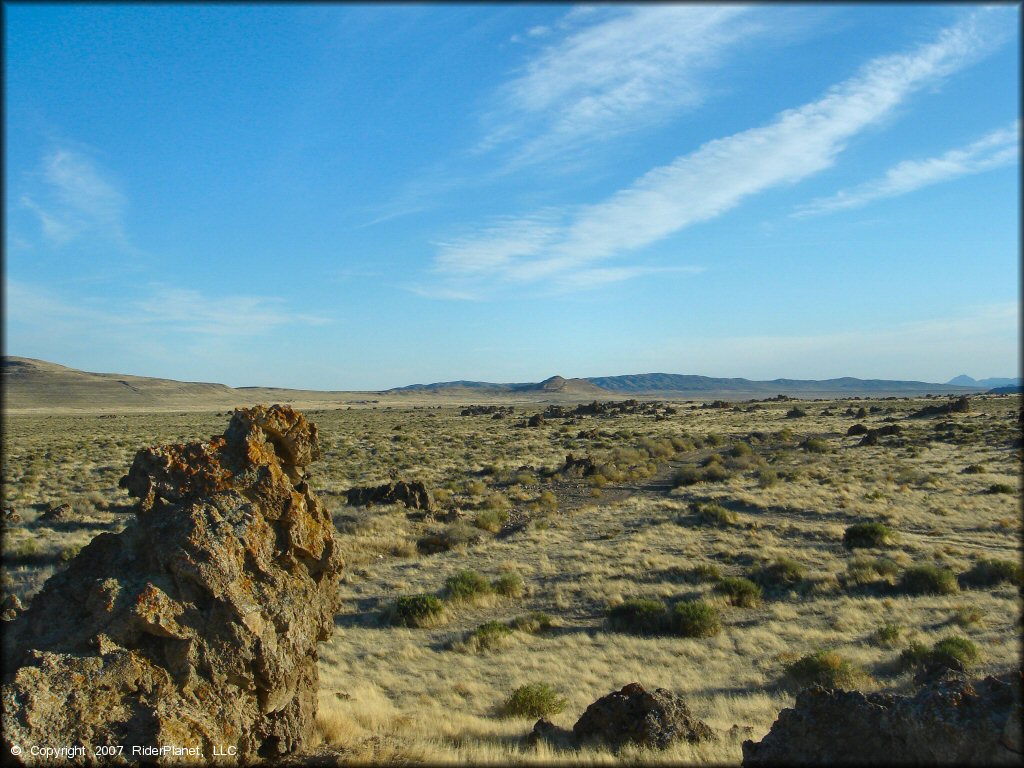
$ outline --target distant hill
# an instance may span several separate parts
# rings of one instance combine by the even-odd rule
[[[988,390],[987,394],[1019,394],[1024,393],[1024,385],[1018,384],[1011,385],[996,387]]]
[[[916,381],[861,379],[850,377],[821,380],[809,380],[779,379],[759,381],[742,378],[719,378],[691,375],[654,373],[622,376],[602,377],[592,377],[587,380],[607,390],[625,394],[648,394],[678,392],[695,393],[707,392],[724,393],[736,392],[799,395],[819,395],[823,393],[844,394],[915,394],[977,391],[977,385],[971,388]]]
[[[201,408],[230,408],[262,402],[308,402],[340,399],[334,393],[255,387],[233,388],[223,384],[181,381],[119,374],[86,372],[42,360],[4,355],[2,373],[3,409],[8,410],[44,410],[57,408],[89,411],[119,409],[162,410]]]
[[[608,395],[607,391],[594,384],[591,380],[577,378],[567,379],[556,375],[538,383],[494,383],[464,380],[449,382],[410,385],[383,391],[382,393],[421,392],[443,392],[450,394],[460,390],[475,393],[492,393],[496,394],[509,393],[550,392],[554,393]]]
[[[961,374],[948,381],[947,384],[953,385],[984,388],[991,388],[1009,386],[1018,386],[1022,384],[1022,380],[1019,377],[1015,378],[1007,378],[993,377],[977,380],[965,374]]]
[[[742,378],[719,378],[694,375],[651,373],[567,380],[557,375],[537,384],[464,381],[412,385],[389,390],[381,393],[426,392],[453,394],[500,394],[538,392],[559,392],[571,394],[582,394],[632,396],[710,396],[759,397],[781,394],[810,397],[873,395],[880,396],[938,394],[968,394],[977,392],[982,388],[914,381],[859,379],[850,377],[822,380],[779,379],[759,381]]]
[[[228,404],[237,399],[233,389],[223,384],[179,381],[115,374],[85,372],[41,360],[5,356],[3,360],[3,402],[5,408],[61,407],[100,407],[107,405],[148,407],[184,403],[199,399]]]

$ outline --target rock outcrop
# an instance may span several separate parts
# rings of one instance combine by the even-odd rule
[[[693,716],[682,698],[662,687],[650,692],[638,683],[632,683],[601,698],[589,706],[573,727],[573,734],[580,742],[597,741],[616,747],[631,743],[642,746],[662,749],[679,739],[694,743],[715,738],[710,727]]]
[[[391,504],[400,503],[411,509],[433,512],[437,509],[435,501],[432,494],[421,481],[397,481],[374,487],[354,487],[346,492],[347,504],[354,506],[364,506],[372,504]]]
[[[318,643],[329,638],[339,605],[338,578],[342,567],[332,519],[307,482],[306,467],[320,457],[316,426],[286,405],[236,410],[224,435],[208,441],[140,449],[122,485],[138,500],[135,517],[122,532],[98,534],[61,573],[50,579],[25,612],[6,624],[5,670],[2,698],[5,754],[15,745],[54,744],[86,747],[71,763],[94,763],[93,745],[126,745],[123,762],[249,762],[295,752],[311,734],[316,711]],[[190,750],[132,757],[126,746]]]
[[[760,742],[744,741],[742,766],[847,764],[872,765],[878,764],[1019,765],[1024,757],[1021,746],[1021,670],[1011,675],[971,682],[953,672],[928,684],[913,696],[825,689],[816,685],[799,693],[794,708],[782,710],[769,732]]]

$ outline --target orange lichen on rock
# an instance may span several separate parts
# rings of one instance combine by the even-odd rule
[[[199,757],[167,756],[156,761],[249,762],[295,752],[312,733],[317,701],[317,644],[330,637],[339,605],[338,579],[342,566],[332,518],[309,485],[306,466],[320,457],[317,429],[293,408],[280,405],[236,410],[224,435],[204,441],[140,449],[121,485],[138,500],[136,518],[121,532],[99,534],[62,572],[51,578],[26,611],[6,625],[3,731],[5,745],[62,743],[68,745],[118,744],[196,746]]]

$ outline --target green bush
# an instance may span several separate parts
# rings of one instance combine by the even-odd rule
[[[1000,560],[983,558],[977,561],[970,570],[961,575],[960,580],[961,584],[965,586],[987,587],[1003,583],[1010,583],[1020,587],[1024,582],[1024,568],[1018,563],[1008,560]]]
[[[680,469],[676,472],[673,478],[673,483],[674,487],[688,486],[696,484],[703,480],[703,473],[699,468],[687,466]]]
[[[494,590],[490,582],[480,574],[471,570],[463,570],[445,580],[445,592],[453,601],[464,602],[473,602],[492,594]]]
[[[759,487],[766,488],[771,486],[778,482],[779,477],[777,472],[773,469],[769,468],[762,468],[756,471],[757,482]]]
[[[607,618],[609,626],[612,630],[644,635],[660,634],[666,630],[667,609],[661,601],[653,599],[632,599],[607,609]]]
[[[507,717],[540,718],[560,713],[566,708],[568,701],[562,697],[549,685],[545,683],[536,683],[517,687],[503,704],[503,714]]]
[[[844,532],[843,541],[844,546],[848,549],[883,546],[891,541],[893,537],[893,532],[888,526],[879,522],[868,522],[866,523],[858,523],[848,527]]]
[[[980,655],[977,646],[969,639],[957,636],[949,636],[938,641],[933,647],[931,655],[934,661],[947,664],[954,660],[960,662],[964,667],[968,667],[978,660]]]
[[[673,607],[670,620],[671,629],[674,634],[686,637],[699,638],[715,636],[722,629],[718,611],[714,606],[702,600],[697,600],[676,603]]]
[[[957,581],[952,571],[948,568],[942,568],[930,565],[923,565],[910,568],[904,571],[900,580],[899,587],[900,591],[912,595],[937,594],[951,594],[958,591]]]
[[[505,573],[495,580],[492,585],[495,592],[503,596],[517,598],[522,596],[524,589],[524,583],[522,578],[516,573]]]
[[[899,660],[902,667],[919,667],[934,663],[954,667],[959,664],[968,667],[977,661],[980,656],[977,646],[967,638],[951,636],[936,642],[930,650],[922,643],[915,641],[902,651]]]
[[[855,689],[866,677],[865,672],[834,651],[816,651],[786,666],[785,679],[792,689],[802,689],[816,684],[829,689],[841,688],[847,690]]]
[[[415,595],[399,597],[392,603],[387,612],[387,618],[391,624],[410,627],[430,627],[441,623],[445,615],[445,607],[442,601],[434,595],[428,594]]]
[[[715,591],[723,595],[730,605],[742,607],[755,607],[761,602],[763,595],[762,588],[750,580],[742,577],[725,577],[716,584]]]
[[[731,456],[737,458],[751,454],[752,450],[751,446],[745,442],[738,442],[731,447],[729,452]]]
[[[1016,490],[1014,486],[1006,483],[994,483],[988,487],[988,492],[992,494],[1013,494]]]

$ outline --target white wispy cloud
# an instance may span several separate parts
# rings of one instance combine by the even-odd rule
[[[97,236],[123,245],[127,244],[124,226],[126,199],[114,181],[92,160],[81,152],[67,148],[58,148],[44,158],[39,176],[42,182],[38,192],[21,194],[20,202],[38,217],[44,237],[52,244],[63,245],[85,235]]]
[[[433,269],[445,279],[461,279],[463,292],[469,279],[514,283],[550,280],[588,268],[591,263],[634,252],[692,225],[724,214],[746,198],[777,186],[792,184],[830,167],[852,137],[887,118],[913,94],[977,60],[1006,40],[1006,8],[985,8],[969,13],[934,39],[910,51],[872,59],[855,76],[830,88],[820,99],[778,114],[771,123],[709,142],[668,164],[654,169],[601,203],[490,222],[475,233],[439,244]]]
[[[575,31],[546,47],[524,67],[524,72],[499,88],[496,107],[484,118],[492,127],[477,149],[482,152],[512,140],[522,142],[515,152],[517,162],[537,161],[590,141],[601,140],[657,122],[679,109],[699,105],[707,94],[700,76],[715,64],[722,53],[739,40],[762,29],[749,18],[753,9],[739,5],[709,6],[699,5],[655,5],[570,12],[556,27],[577,27]],[[539,39],[553,32],[549,27],[535,27],[526,34]]]
[[[7,318],[16,323],[73,339],[80,338],[83,343],[100,344],[126,332],[136,337],[140,331],[154,336],[195,340],[259,336],[279,327],[290,325],[319,325],[329,322],[328,318],[291,311],[284,300],[277,297],[207,294],[196,290],[156,284],[150,286],[141,298],[118,304],[88,297],[71,302],[48,288],[18,280],[7,280],[5,284]]]
[[[837,193],[831,197],[820,198],[798,208],[794,215],[799,217],[859,207],[879,199],[895,197],[932,185],[1006,166],[1019,162],[1020,124],[1019,119],[1012,126],[994,130],[982,138],[961,148],[950,150],[939,156],[923,160],[904,161],[890,168],[883,177]]]

